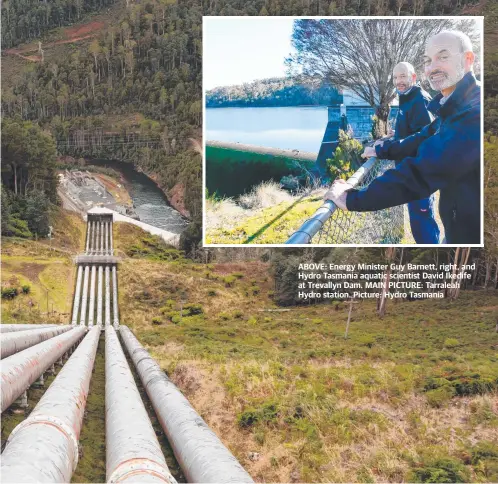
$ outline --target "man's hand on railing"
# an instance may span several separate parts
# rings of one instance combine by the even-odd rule
[[[343,210],[347,210],[346,201],[347,196],[347,192],[353,187],[344,180],[340,179],[334,182],[324,196],[324,200],[330,200]]]
[[[364,158],[368,158],[366,159],[373,157],[377,157],[376,150],[375,152],[375,147],[366,147],[362,155],[360,155]]]

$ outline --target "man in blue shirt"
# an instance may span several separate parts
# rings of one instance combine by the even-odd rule
[[[404,139],[413,134],[418,132],[433,120],[427,107],[431,99],[429,94],[416,84],[417,77],[413,66],[407,62],[401,62],[393,68],[393,79],[399,99],[399,110],[396,118],[394,140]],[[429,197],[419,200],[408,202],[408,210],[412,235],[417,244],[439,244],[439,228],[434,217],[434,194]]]
[[[440,191],[439,212],[444,226],[446,244],[481,244],[481,155],[481,88],[472,71],[475,58],[470,39],[463,33],[456,31],[444,31],[428,40],[424,57],[425,73],[433,89],[441,92],[429,103],[429,110],[438,117],[419,132],[401,140],[386,141],[374,147],[366,148],[363,157],[373,156],[402,161],[393,169],[387,171],[362,190],[354,189],[343,180],[334,182],[325,197],[335,203],[340,209],[355,211],[375,211],[429,197],[433,192]]]

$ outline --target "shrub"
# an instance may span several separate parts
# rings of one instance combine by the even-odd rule
[[[454,396],[455,390],[450,386],[444,386],[442,387],[428,391],[426,395],[428,403],[431,407],[440,408]]]
[[[2,300],[3,299],[13,299],[18,295],[18,291],[17,288],[13,287],[5,287],[7,288],[2,288],[1,293]]]
[[[250,282],[252,286],[256,286],[257,284],[257,280],[253,279],[250,281]]]
[[[257,324],[257,319],[253,317],[250,317],[247,322],[248,322],[249,325],[254,326]]]
[[[232,273],[232,276],[237,279],[240,279],[244,277],[244,274],[242,273],[236,272],[238,273]]]
[[[444,342],[444,347],[447,348],[454,348],[459,346],[459,342],[457,339],[453,338],[446,338]]]
[[[184,316],[188,316],[202,314],[203,312],[203,308],[200,304],[196,304],[192,303],[190,304],[185,304],[183,307],[183,314]]]
[[[163,323],[162,319],[159,317],[153,317],[152,320],[152,324],[155,325],[162,325]]]
[[[436,483],[462,483],[469,482],[470,475],[464,465],[459,461],[448,457],[446,458],[438,458],[423,464],[423,465],[414,469],[409,477],[409,482]]]
[[[172,323],[177,324],[179,324],[181,321],[181,317],[178,315],[176,315],[171,318]]]
[[[207,295],[210,297],[216,296],[217,294],[218,293],[214,290],[208,290]]]
[[[366,346],[370,348],[372,348],[375,342],[375,338],[373,336],[369,335],[359,336],[359,343],[360,341],[361,345]]]
[[[363,145],[357,140],[352,137],[351,133],[347,133],[342,130],[339,130],[339,144],[335,151],[332,159],[327,159],[326,161],[332,179],[348,179],[362,164],[361,154],[363,151]]]
[[[232,316],[235,318],[240,319],[242,318],[244,314],[242,310],[235,310],[234,312],[233,310]]]
[[[29,294],[30,292],[30,286],[28,285],[23,285],[22,288],[22,293],[25,294]]]
[[[230,319],[230,315],[224,312],[223,312],[219,314],[219,318],[222,320],[226,320],[225,321]]]
[[[240,427],[245,428],[250,427],[259,422],[265,424],[276,422],[279,414],[278,403],[271,401],[262,404],[260,407],[251,407],[246,409],[237,416],[237,420]]]
[[[260,288],[258,286],[254,286],[253,288],[252,286],[252,291],[253,295],[258,295],[260,291]]]
[[[236,280],[236,279],[233,275],[231,276],[226,276],[223,278],[223,282],[224,282],[226,287],[233,287],[234,284]]]

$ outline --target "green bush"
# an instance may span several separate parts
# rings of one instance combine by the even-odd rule
[[[225,321],[230,319],[230,315],[227,313],[223,312],[219,314],[219,318],[222,320],[226,320]]]
[[[458,340],[454,338],[446,338],[444,342],[444,347],[447,348],[454,348],[459,346],[460,344]]]
[[[226,287],[233,287],[234,283],[235,284],[236,279],[233,275],[231,276],[225,276],[223,279],[223,281]]]
[[[171,318],[172,323],[177,324],[179,324],[181,321],[181,317],[178,315],[176,315]]]
[[[236,310],[232,312],[232,317],[239,319],[241,319],[242,318],[244,314],[242,310]]]
[[[237,416],[237,420],[240,427],[245,428],[250,427],[257,423],[261,423],[266,424],[271,423],[275,423],[279,415],[279,408],[277,402],[270,401],[265,403],[258,407],[249,407]]]
[[[18,291],[17,288],[13,287],[5,287],[7,288],[2,288],[1,293],[2,300],[3,299],[13,299],[18,295]]]
[[[362,164],[361,155],[363,151],[363,145],[347,133],[342,130],[339,130],[339,144],[335,151],[332,159],[327,159],[326,161],[332,180],[337,179],[348,179]]]
[[[498,446],[490,441],[482,441],[477,444],[471,449],[471,461],[474,465],[478,464],[480,460],[489,459],[498,459]]]
[[[152,324],[155,325],[161,325],[163,324],[163,320],[159,317],[153,317],[152,320]]]
[[[22,289],[22,293],[25,294],[29,294],[31,289],[29,285],[23,285],[21,289]]]
[[[435,408],[439,408],[443,406],[447,402],[455,395],[455,390],[450,386],[446,386],[431,390],[426,393],[427,400],[430,406]]]
[[[183,307],[183,315],[186,316],[190,316],[194,315],[203,314],[203,307],[199,304],[189,303],[191,304],[185,304]]]
[[[254,286],[253,285],[252,290],[253,295],[258,295],[260,292],[260,288],[258,286]]]
[[[236,272],[238,273],[232,273],[232,276],[237,279],[240,279],[244,277],[244,274],[242,273]]]
[[[460,461],[448,457],[446,458],[439,458],[429,461],[418,467],[412,470],[408,480],[410,482],[433,483],[462,483],[469,482],[470,476],[468,471]]]
[[[366,346],[370,348],[372,348],[375,342],[375,338],[373,336],[369,335],[359,336],[359,343],[360,341],[361,345]]]
[[[208,290],[207,294],[209,297],[213,297],[217,295],[217,292],[214,290]]]

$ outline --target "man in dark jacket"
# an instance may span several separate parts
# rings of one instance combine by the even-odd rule
[[[416,75],[413,66],[407,62],[401,62],[393,68],[393,79],[399,99],[399,109],[396,119],[394,140],[400,140],[420,131],[424,126],[429,125],[432,119],[427,107],[431,99],[429,94],[416,84]],[[412,234],[416,243],[421,244],[439,244],[439,228],[434,217],[434,194],[429,197],[419,200],[408,202],[408,210]]]
[[[324,197],[333,201],[339,208],[355,211],[375,211],[425,198],[440,190],[439,212],[444,226],[446,244],[481,244],[481,207],[480,203],[481,153],[481,89],[471,70],[475,59],[470,40],[465,34],[455,31],[445,31],[434,36],[428,41],[424,58],[425,72],[432,88],[441,92],[430,102],[429,109],[438,117],[419,132],[403,140],[386,142],[373,148],[365,149],[364,157],[376,156],[402,161],[393,169],[387,171],[362,190],[355,190],[343,180],[335,182]]]

